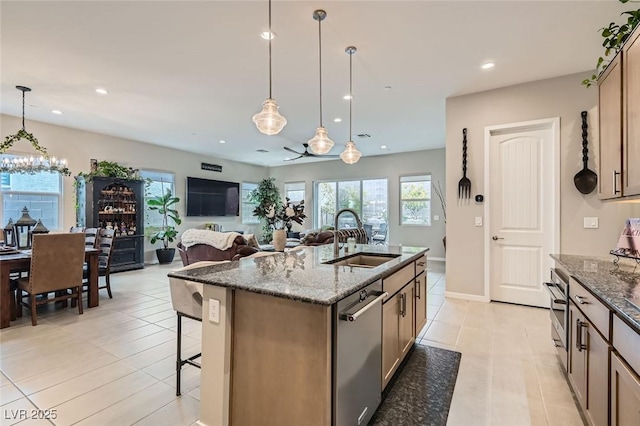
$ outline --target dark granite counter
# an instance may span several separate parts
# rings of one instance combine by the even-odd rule
[[[375,245],[357,245],[355,252],[345,253],[343,248],[336,256],[333,250],[333,244],[301,248],[282,253],[253,258],[249,257],[237,261],[188,270],[170,272],[169,276],[212,285],[247,291],[311,303],[326,305],[330,305],[375,281],[392,274],[407,264],[423,256],[430,249],[423,247],[389,246]],[[326,262],[359,252],[368,253],[395,254],[401,255],[373,268],[363,268],[325,264]]]
[[[550,256],[567,270],[571,276],[582,284],[620,317],[640,334],[640,310],[633,305],[640,305],[640,265],[636,265],[635,260],[621,259],[617,267],[613,263],[614,257],[596,257],[558,254],[554,254]]]

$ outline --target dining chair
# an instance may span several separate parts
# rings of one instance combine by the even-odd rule
[[[71,227],[69,232],[72,233],[83,233],[85,232],[85,228],[83,227]]]
[[[37,325],[36,309],[38,305],[67,299],[77,302],[79,315],[83,313],[81,297],[82,275],[85,252],[84,235],[77,233],[64,233],[60,234],[33,234],[31,261],[29,276],[18,280],[17,287],[16,303],[19,309],[24,306],[30,309],[32,325]],[[22,291],[27,293],[29,301],[28,305],[23,301]],[[55,297],[49,298],[49,292],[54,292]],[[45,297],[36,299],[36,295],[42,295]]]
[[[98,228],[85,228],[84,233],[85,241],[85,245],[88,247],[97,248],[98,234],[99,231]]]
[[[363,227],[367,235],[367,242],[369,245],[372,241],[373,231],[373,225],[371,224],[363,224]]]
[[[108,295],[111,300],[112,296],[112,293],[110,285],[110,268],[113,250],[115,245],[115,231],[111,229],[100,229],[98,233],[97,247],[100,251],[98,261],[98,277],[105,276],[105,285],[97,287],[100,289],[107,289]],[[83,285],[88,285],[88,275],[87,266],[85,265],[83,269]]]
[[[201,365],[195,360],[201,356],[201,352],[182,360],[182,317],[186,317],[196,321],[202,322],[203,285],[204,284],[171,277],[169,278],[172,304],[177,316],[176,357],[176,396],[181,396],[181,370],[183,365],[188,364],[201,369]],[[190,264],[178,270],[182,271],[199,268],[217,264],[230,262],[226,260],[222,261],[202,261]]]
[[[386,221],[382,223],[380,223],[380,228],[372,237],[372,239],[373,243],[379,245],[386,244],[387,234],[388,229]]]

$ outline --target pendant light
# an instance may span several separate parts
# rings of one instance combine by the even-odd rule
[[[319,31],[319,100],[320,124],[317,128],[314,137],[308,141],[309,147],[315,154],[326,154],[331,150],[334,145],[334,141],[329,138],[326,128],[323,127],[322,112],[322,46],[321,42],[322,38],[321,33],[321,23],[326,17],[326,12],[323,10],[316,10],[313,14],[314,20],[318,21]]]
[[[34,150],[40,154],[38,157],[31,156],[17,157],[10,159],[5,157],[0,164],[0,172],[7,173],[35,174],[41,172],[54,172],[69,176],[71,173],[67,167],[67,163],[65,159],[57,159],[54,157],[50,157],[46,149],[40,145],[36,137],[32,134],[27,132],[25,126],[25,93],[32,90],[24,86],[16,86],[16,89],[22,92],[22,128],[14,135],[6,136],[4,141],[0,146],[0,155],[6,152],[12,147],[14,143],[22,139],[28,140],[31,144]]]
[[[346,144],[345,150],[340,155],[342,161],[348,164],[353,164],[359,161],[362,154],[357,149],[355,143],[351,140],[352,136],[352,98],[353,100],[352,91],[352,60],[353,54],[355,54],[357,50],[355,46],[350,46],[345,49],[345,51],[349,56],[349,140]]]
[[[279,133],[287,123],[286,118],[279,113],[277,103],[272,97],[272,42],[273,34],[271,30],[271,0],[269,0],[269,35],[268,39],[269,45],[269,97],[264,101],[262,111],[254,115],[252,119],[260,132],[267,135],[275,135]]]

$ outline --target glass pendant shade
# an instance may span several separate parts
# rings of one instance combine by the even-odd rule
[[[336,144],[329,137],[326,128],[321,126],[317,128],[314,137],[308,141],[309,147],[315,154],[321,154],[319,155],[327,154],[332,148]]]
[[[287,123],[286,118],[279,113],[277,104],[274,99],[268,98],[263,104],[262,111],[254,115],[252,119],[259,131],[264,134],[269,135],[276,135],[282,130]]]
[[[357,163],[362,155],[361,152],[357,150],[355,143],[352,141],[347,141],[345,149],[340,155],[340,157],[344,163],[353,164]]]

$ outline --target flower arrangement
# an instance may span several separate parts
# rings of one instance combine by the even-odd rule
[[[291,232],[293,222],[295,222],[302,225],[306,216],[304,213],[304,199],[297,204],[293,202],[287,197],[285,202],[280,205],[272,205],[268,210],[266,214],[266,222],[274,229],[287,229],[287,232]]]

